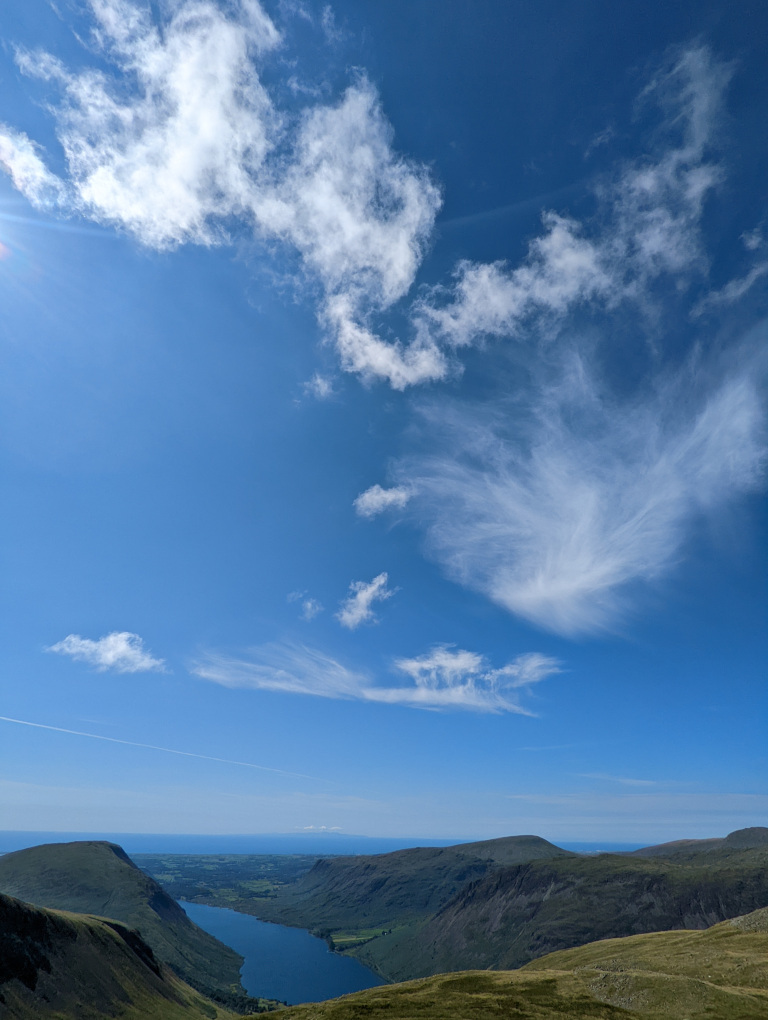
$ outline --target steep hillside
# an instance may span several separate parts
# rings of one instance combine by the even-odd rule
[[[0,857],[0,892],[39,906],[112,918],[138,930],[160,960],[172,966],[175,971],[201,991],[228,995],[234,993],[244,995],[239,976],[242,957],[192,923],[174,900],[151,878],[136,867],[119,846],[105,842],[74,842],[33,847]]]
[[[0,1017],[16,1020],[40,1020],[69,1017],[85,1020],[108,1017],[120,1020],[232,1020],[234,1014],[204,998],[161,965],[150,948],[137,933],[120,924],[91,917],[37,908],[0,894]]]
[[[378,939],[357,951],[360,958],[390,977],[425,975],[468,967],[515,968],[554,950],[583,945],[590,941],[672,929],[702,929],[714,923],[768,905],[768,849],[738,851],[721,860],[636,859],[615,855],[533,862],[512,868],[503,868],[470,885],[450,901],[417,933],[402,940]]]
[[[768,910],[761,910],[703,931],[664,932],[594,943],[572,950],[552,954],[513,972],[472,971],[381,987],[323,1003],[290,1008],[281,1015],[286,1020],[375,1020],[443,1020],[447,1017],[460,1017],[464,1020],[498,1020],[499,1016],[523,1020],[657,1020],[764,1020],[768,1015]]]
[[[471,882],[503,866],[541,859],[577,857],[536,836],[517,836],[440,848],[413,848],[380,855],[320,859],[309,872],[271,901],[260,904],[259,917],[326,931],[388,928],[426,919]]]

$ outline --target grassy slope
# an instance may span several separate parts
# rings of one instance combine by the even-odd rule
[[[260,914],[259,905],[263,900],[276,897],[285,886],[295,882],[313,867],[318,858],[310,855],[233,855],[132,854],[132,859],[141,869],[156,879],[174,899],[225,907],[245,913]]]
[[[734,831],[724,838],[679,840],[647,847],[631,852],[630,856],[649,857],[691,857],[700,853],[709,853],[728,852],[733,850],[754,849],[768,846],[768,827],[752,827]]]
[[[196,926],[155,881],[137,868],[119,846],[105,842],[79,842],[43,845],[0,856],[0,892],[45,907],[114,918],[139,931],[160,959],[201,990],[243,994],[239,973],[242,957]]]
[[[281,1015],[286,1020],[375,1020],[419,1020],[515,1018],[519,1020],[675,1020],[764,1020],[768,1015],[768,908],[703,931],[662,932],[594,943],[544,957],[515,972],[470,971],[377,988],[327,1002],[291,1008]]]
[[[47,1018],[76,1017],[80,1020],[111,1017],[127,1020],[229,1020],[235,1015],[204,998],[159,963],[148,945],[134,932],[120,924],[77,914],[44,910],[0,894],[0,1016],[21,1020],[43,1020]]]

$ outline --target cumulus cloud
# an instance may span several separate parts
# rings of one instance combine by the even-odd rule
[[[367,673],[351,670],[322,652],[304,647],[274,644],[259,648],[250,661],[211,654],[193,666],[193,671],[197,676],[226,687],[268,690],[330,698],[394,704],[424,709],[467,710],[494,713],[506,712],[532,714],[517,701],[521,691],[561,671],[557,660],[537,653],[522,655],[502,668],[492,670],[482,655],[439,645],[420,658],[396,660],[395,668],[413,681],[409,686],[379,686]]]
[[[149,246],[162,249],[185,242],[211,244],[224,238],[223,218],[243,214],[248,207],[253,181],[273,143],[277,120],[270,100],[260,82],[252,60],[279,44],[279,34],[257,3],[241,0],[234,15],[227,16],[210,0],[178,5],[161,29],[154,24],[149,7],[124,0],[91,0],[96,42],[120,73],[91,70],[70,73],[57,59],[43,53],[21,53],[19,61],[22,71],[49,80],[60,88],[64,98],[55,109],[59,137],[67,163],[70,200],[77,210],[98,221],[124,227]]]
[[[652,398],[622,408],[602,395],[587,366],[577,357],[543,395],[535,392],[528,417],[499,406],[485,415],[447,409],[433,412],[433,430],[445,438],[439,450],[401,462],[400,475],[414,491],[414,512],[427,528],[427,548],[453,578],[483,593],[504,608],[547,629],[569,636],[613,625],[627,607],[632,585],[661,577],[679,559],[684,542],[695,522],[749,491],[762,480],[766,448],[762,403],[750,370],[735,373],[704,398],[689,416],[690,389],[679,380]]]
[[[35,205],[55,205],[127,230],[148,246],[161,249],[184,243],[218,244],[243,227],[265,243],[283,242],[315,289],[318,319],[335,346],[343,369],[368,382],[385,379],[395,390],[441,380],[458,370],[454,352],[488,337],[529,338],[538,331],[557,329],[570,309],[587,306],[614,308],[624,301],[644,301],[648,284],[663,274],[683,275],[702,266],[699,225],[704,202],[722,177],[710,151],[730,70],[700,45],[680,51],[659,70],[641,95],[641,105],[660,107],[665,123],[647,157],[629,163],[598,187],[596,216],[582,223],[555,210],[544,211],[541,234],[531,240],[527,257],[519,264],[462,262],[452,283],[412,303],[405,340],[380,336],[373,321],[410,294],[430,239],[442,198],[426,167],[399,154],[375,89],[362,73],[334,103],[314,99],[298,117],[281,116],[261,74],[269,55],[285,42],[257,0],[234,0],[224,8],[210,0],[174,4],[157,24],[147,4],[132,0],[88,0],[94,21],[93,42],[105,62],[101,70],[72,71],[49,53],[19,53],[22,71],[46,79],[62,94],[59,103],[50,105],[67,166],[66,179],[59,180],[46,167],[33,141],[9,128],[0,128],[0,161],[16,185]],[[328,396],[326,382],[317,376],[315,395]],[[321,18],[329,31],[328,7]]]
[[[378,484],[375,485],[366,490],[355,499],[353,504],[358,515],[363,517],[371,518],[389,509],[401,509],[405,507],[412,495],[408,488],[401,486],[385,489]]]
[[[185,242],[209,245],[227,241],[230,230],[246,225],[256,236],[269,242],[282,241],[297,255],[304,272],[320,287],[319,317],[337,347],[343,367],[367,380],[386,378],[397,389],[445,375],[446,362],[431,340],[418,338],[409,346],[380,339],[370,327],[370,315],[388,308],[409,291],[432,230],[441,197],[425,168],[396,154],[391,130],[372,85],[361,75],[335,104],[316,103],[295,123],[280,116],[258,73],[269,53],[281,44],[281,36],[257,0],[235,0],[225,9],[210,0],[194,0],[174,6],[159,26],[147,5],[128,0],[89,0],[95,27],[93,42],[111,69],[72,71],[46,52],[18,54],[22,71],[46,80],[61,91],[61,102],[51,106],[67,167],[66,180],[59,180],[46,168],[33,142],[9,129],[0,129],[0,161],[18,188],[35,204],[58,202],[63,209],[127,229],[144,244],[162,250]]]
[[[167,672],[164,660],[155,657],[144,648],[143,640],[137,635],[129,632],[113,632],[95,641],[75,634],[69,635],[61,641],[47,648],[47,651],[69,656],[76,661],[81,661],[93,666],[100,672],[111,670],[121,673],[154,672]]]
[[[342,625],[350,629],[355,629],[364,622],[376,622],[377,619],[372,608],[374,602],[387,600],[395,594],[396,590],[387,588],[388,576],[387,572],[383,572],[368,583],[360,581],[350,583],[350,595],[342,602],[337,618]]]

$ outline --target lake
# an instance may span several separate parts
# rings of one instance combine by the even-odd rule
[[[251,916],[223,908],[183,902],[181,906],[193,922],[241,954],[245,959],[241,972],[243,986],[249,995],[281,1000],[291,1004],[320,1001],[385,983],[377,975],[353,958],[331,952],[324,941],[313,936],[304,930],[265,922]]]

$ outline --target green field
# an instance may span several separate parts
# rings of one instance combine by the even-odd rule
[[[312,868],[318,857],[305,855],[208,855],[136,854],[132,858],[138,867],[154,878],[173,899],[224,907],[250,914],[258,915],[263,904],[278,897],[285,888],[295,883]]]

